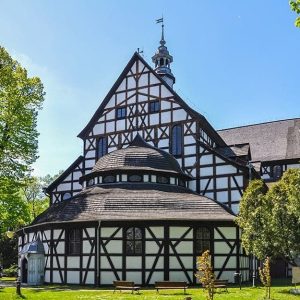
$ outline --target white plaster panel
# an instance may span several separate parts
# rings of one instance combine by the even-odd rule
[[[184,154],[186,155],[190,155],[194,154],[195,156],[196,152],[196,146],[185,146],[184,149]]]
[[[160,139],[158,142],[158,147],[160,148],[165,147],[169,147],[169,139]]]
[[[224,178],[217,178],[216,181],[216,188],[219,189],[227,189],[228,187],[228,178],[226,177],[222,177]]]
[[[58,254],[64,254],[65,250],[65,243],[66,242],[62,241],[58,243],[56,247],[56,250]]]
[[[163,281],[164,279],[164,273],[162,272],[153,272],[151,278],[149,282],[149,284],[155,284],[156,281]],[[146,272],[146,278],[148,278],[150,273],[151,272]]]
[[[118,280],[117,279],[114,274],[113,272],[103,271],[105,272],[101,272],[100,278],[101,276],[101,284],[109,284],[111,285],[114,280]]]
[[[230,250],[231,250],[226,242],[219,241],[215,241],[214,244],[214,253],[217,254],[226,254],[230,252]]]
[[[133,257],[126,257],[126,267],[130,269],[141,269],[142,267],[142,258],[140,257],[135,256]]]
[[[155,256],[151,257],[152,256],[147,256],[146,259],[146,268],[151,269],[152,269],[154,262],[156,258]],[[155,269],[159,269],[164,268],[164,260],[163,256],[160,256],[155,266]]]
[[[184,120],[186,120],[187,116],[187,113],[182,109],[178,109],[180,110],[175,110],[171,113],[173,113],[173,120],[174,122]]]
[[[115,106],[115,96],[113,95],[105,107],[106,108],[110,108]]]
[[[122,256],[111,256],[111,260],[115,268],[122,268]]]
[[[170,239],[175,238],[179,238],[184,234],[186,233],[189,228],[190,227],[170,227]],[[192,238],[192,231],[190,231],[185,238]]]
[[[225,163],[225,161],[219,157],[217,155],[215,159],[216,161],[216,163]]]
[[[107,269],[109,268],[110,270],[111,266],[112,265],[110,265],[108,260],[107,257],[103,256],[101,256],[100,261],[100,269]]]
[[[192,255],[193,251],[193,242],[191,241],[183,241],[179,243],[176,247],[176,252],[179,253],[191,253]]]
[[[96,155],[96,151],[94,150],[89,150],[91,151],[87,151],[85,155],[85,158],[94,158]]]
[[[161,88],[161,94],[162,98],[172,97],[173,95],[166,87],[162,85]]]
[[[118,91],[120,91],[125,90],[126,86],[126,79],[124,79],[119,86],[117,90]]]
[[[194,165],[196,162],[196,158],[194,155],[193,157],[189,157],[185,158],[185,166],[194,166]]]
[[[106,246],[106,248],[109,254],[110,253],[122,253],[122,241],[110,241]]]
[[[181,271],[172,271],[171,273],[170,271],[169,280],[172,281],[187,281],[188,279],[187,280],[186,276],[183,271],[179,272]]]
[[[80,257],[78,256],[68,256],[67,259],[67,268],[79,268],[80,266]]]
[[[289,164],[288,166],[287,164],[287,169],[296,168],[300,168],[300,164]]]
[[[126,96],[125,92],[116,94],[117,96],[117,104],[119,104],[125,100],[125,96]]]
[[[107,122],[106,125],[106,132],[114,132],[115,130],[115,122],[113,121],[111,122]]]
[[[200,189],[203,190],[205,189],[208,182],[210,180],[208,187],[208,189],[212,189],[213,187],[213,180],[207,179],[201,179],[200,182]]]
[[[152,231],[156,238],[164,238],[164,228],[162,227],[150,227],[151,232]],[[147,229],[146,231],[146,238],[152,238],[152,237],[149,233]]]
[[[137,96],[137,101],[140,102],[144,102],[148,100],[148,96],[139,94]]]
[[[211,154],[207,154],[209,155],[202,155],[200,158],[200,165],[205,165],[214,163],[213,162],[213,155]]]
[[[134,272],[126,272],[126,280],[130,281],[134,281],[137,284],[141,284],[142,280],[142,277],[141,272],[136,272],[132,271]]]
[[[139,87],[145,86],[148,85],[148,74],[142,74],[139,79],[138,83]]]
[[[155,125],[159,123],[159,113],[154,113],[156,114],[150,114],[149,119],[150,117],[150,126]]]
[[[191,135],[187,135],[189,136],[184,136],[184,144],[186,145],[187,144],[191,144],[195,143],[195,140],[193,136]],[[194,154],[196,151],[195,149],[195,151]]]
[[[82,172],[78,171],[74,171],[76,172],[73,172],[73,180],[80,180],[78,179],[82,176]]]
[[[203,176],[212,176],[213,174],[213,168],[211,167],[203,167],[205,168],[200,168],[200,175]]]
[[[85,254],[89,254],[91,250],[91,246],[89,241],[85,241],[84,239],[83,243],[82,252]]]
[[[95,281],[94,271],[89,271],[86,278],[86,284],[95,284],[95,283],[94,279]]]
[[[90,238],[95,237],[95,228],[86,228],[86,230]],[[83,233],[84,237],[87,237],[84,231]]]
[[[54,229],[53,234],[54,239],[58,239],[60,235],[62,230],[55,230]],[[63,231],[61,238],[62,240],[63,238],[64,240],[65,234]]]
[[[170,177],[170,184],[174,184],[172,185],[176,184],[176,181],[174,177]]]
[[[88,256],[83,256],[82,260],[83,268],[84,269],[88,268],[87,267],[88,262],[89,258]],[[92,256],[90,261],[89,268],[94,268],[95,266],[95,261],[94,256]]]
[[[159,249],[159,248],[156,242],[152,241],[146,241],[146,252],[147,254],[156,253],[154,254],[158,253]]]
[[[28,234],[28,239],[30,243],[33,239],[34,233],[32,232]]]
[[[162,100],[161,103],[161,109],[164,110],[172,108],[171,107],[171,103],[168,101],[166,101]]]
[[[239,187],[243,187],[243,176],[234,176],[237,183]],[[236,187],[236,184],[234,180],[233,179],[232,177],[231,179],[231,185],[232,187]]]
[[[67,271],[67,283],[74,284],[79,284],[80,278],[80,272],[78,271]]]
[[[47,270],[46,269],[44,279],[45,283],[50,283],[50,272],[51,271]]]
[[[241,198],[240,192],[238,190],[234,190],[232,191],[231,192],[231,201],[239,201]]]
[[[225,165],[223,166],[217,166],[216,169],[216,173],[217,175],[228,174],[236,173],[237,171],[238,170],[234,167],[230,165]]]
[[[156,182],[156,175],[151,175],[151,182]]]
[[[154,87],[150,87],[150,93],[152,96],[159,97],[159,86],[152,86]]]
[[[235,239],[236,237],[236,228],[234,227],[218,227],[218,228],[223,234],[227,239]]]
[[[71,190],[71,183],[61,183],[63,184],[59,184],[57,188],[57,191],[60,191]]]
[[[150,74],[150,84],[156,84],[161,82],[152,74]]]
[[[73,183],[73,189],[82,189],[82,186],[79,182],[75,181]],[[77,193],[73,193],[73,197],[75,194]]]
[[[128,81],[127,85],[128,89],[134,89],[136,86],[136,82],[134,78],[135,77],[128,77]]]
[[[189,181],[188,184],[189,189],[194,190],[192,191],[196,191],[197,187],[196,186],[196,180],[191,180],[193,181]]]
[[[239,210],[239,204],[232,204],[231,207],[232,211],[236,214],[238,214]]]
[[[56,257],[54,257],[53,260],[53,267],[56,268],[60,268],[58,267],[63,268],[64,266],[64,257],[58,257],[59,267],[58,265]]]
[[[85,160],[85,167],[88,168],[93,168],[95,164],[95,160],[93,159],[89,159],[91,160]],[[69,189],[70,191],[70,188]]]
[[[185,257],[187,256],[181,256],[180,259],[186,269],[187,268],[192,269],[193,267],[193,256]],[[172,256],[171,255],[169,259],[170,261],[170,268],[176,269],[180,269],[183,267],[181,267],[179,262],[177,258]]]
[[[221,192],[217,192],[217,201],[222,202],[220,203],[228,202],[228,193],[227,191],[223,191]]]
[[[100,236],[104,238],[105,237],[110,237],[117,229],[117,227],[102,227],[104,228],[100,228],[100,232],[101,232]],[[119,231],[116,235],[115,237],[122,237],[122,230],[119,230]]]
[[[125,119],[121,119],[123,120],[118,120],[116,123],[116,129],[117,131],[121,131],[125,130],[126,123]]]
[[[214,259],[214,267],[217,268],[222,268],[225,261],[227,257],[228,256],[215,256]]]
[[[149,182],[149,175],[143,175],[143,181],[145,182]]]
[[[72,179],[72,177],[70,173],[64,180],[65,181],[71,181]]]
[[[60,276],[59,271],[53,271],[53,283],[62,283],[61,280]]]
[[[162,123],[169,123],[171,119],[170,111],[165,111],[167,112],[162,112],[161,115],[161,119]]]

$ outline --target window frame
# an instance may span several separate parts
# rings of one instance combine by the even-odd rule
[[[72,256],[78,256],[82,254],[82,240],[83,242],[82,235],[82,229],[80,228],[71,228],[66,231],[67,235],[66,238],[66,247],[65,251],[67,255]],[[74,240],[72,241],[69,239],[73,231],[75,233]],[[73,250],[76,249],[76,251]],[[76,235],[77,232],[77,237]]]
[[[134,256],[138,256],[143,255],[144,251],[144,233],[143,228],[138,227],[134,226],[129,227],[125,228],[124,237],[124,251],[126,255]],[[128,242],[134,243],[133,244],[133,251],[128,251],[129,249],[127,246]],[[128,238],[128,231],[131,229],[133,229],[133,236],[132,238]],[[140,238],[136,238],[136,231],[137,229],[140,230],[140,233],[141,237]],[[137,250],[137,243],[140,243],[140,252],[138,251]]]
[[[127,116],[127,111],[126,106],[124,106],[116,108],[116,119],[118,120],[125,119]],[[119,117],[119,113],[117,112],[121,111],[121,115]],[[124,111],[124,116],[123,114]]]
[[[158,113],[160,110],[160,101],[158,100],[153,100],[149,102],[149,107],[148,109],[149,113]]]
[[[108,153],[108,148],[107,137],[105,136],[101,136],[103,137],[98,138],[97,143],[97,159],[98,159],[104,156]],[[103,155],[99,155],[100,153],[100,141],[101,143],[101,154]],[[106,147],[103,147],[104,146]]]
[[[211,250],[212,248],[212,233],[211,229],[205,226],[194,227],[194,244],[195,254],[198,256],[202,255],[203,252],[207,250]],[[197,232],[198,230],[202,230],[204,229],[208,231],[209,237],[207,238],[202,238],[204,237],[198,238],[197,236]],[[206,243],[210,246],[209,247],[208,249],[203,249],[205,248],[204,246]],[[200,242],[201,244],[201,252],[200,249],[198,247],[198,243]],[[203,232],[202,233],[203,235]]]
[[[182,124],[175,124],[171,129],[171,140],[170,147],[171,145],[170,153],[175,157],[182,157],[183,153],[183,128]],[[176,148],[174,148],[174,144],[176,144]],[[178,133],[180,133],[180,135],[178,138]],[[175,134],[174,131],[174,130],[176,130]],[[180,143],[180,144],[177,143],[181,142]],[[176,151],[173,150],[176,149]]]

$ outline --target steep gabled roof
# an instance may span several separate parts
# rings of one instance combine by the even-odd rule
[[[230,145],[245,143],[249,143],[250,145],[251,156],[253,161],[268,161],[292,159],[300,159],[300,118],[296,118],[294,119],[289,119],[250,125],[233,128],[219,130],[218,132],[227,144]]]
[[[182,98],[167,84],[164,81],[161,77],[157,75],[150,65],[136,52],[134,54],[120,75],[117,80],[104,99],[100,105],[91,119],[85,127],[78,135],[79,138],[83,139],[86,137],[87,133],[100,116],[110,99],[130,69],[133,65],[135,61],[140,60],[150,71],[164,86],[168,91],[174,95],[174,99],[179,104],[188,112],[194,117],[200,121],[200,125],[215,142],[220,146],[227,146],[223,140],[209,123],[204,116],[190,108]]]

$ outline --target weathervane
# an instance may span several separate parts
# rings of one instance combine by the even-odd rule
[[[161,42],[160,40],[161,45],[164,45],[165,44],[164,35],[164,21],[163,17],[161,18],[156,20],[156,24],[162,23],[162,29]]]

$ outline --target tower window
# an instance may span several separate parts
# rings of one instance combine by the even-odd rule
[[[121,108],[117,108],[116,113],[116,119],[122,119],[126,117],[126,107],[119,107]]]
[[[126,254],[134,255],[135,254],[142,254],[142,230],[139,228],[131,227],[126,230]]]
[[[107,138],[105,137],[101,137],[100,139],[99,137],[98,144],[97,155],[98,159],[103,156],[107,154]]]
[[[209,250],[210,250],[210,231],[208,228],[204,227],[200,227],[196,229],[195,234],[195,250],[197,255],[201,255],[204,251]]]
[[[164,65],[164,61],[162,57],[160,60],[160,66],[163,66]]]
[[[176,157],[177,155],[177,157],[182,155],[182,126],[180,125],[176,125],[172,128],[172,132],[171,149],[171,154],[172,154]]]
[[[149,104],[149,112],[152,113],[158,112],[160,109],[160,103],[157,99],[156,101],[151,101]]]
[[[81,251],[81,230],[79,229],[70,229],[68,233],[68,238],[67,243],[68,241],[67,247],[67,251],[69,255],[79,255]]]

